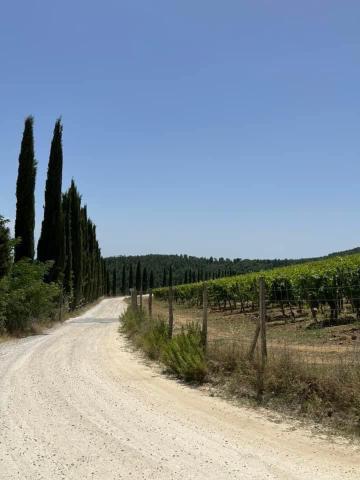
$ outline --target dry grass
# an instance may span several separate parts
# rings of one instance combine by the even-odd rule
[[[356,323],[319,329],[307,328],[311,321],[305,319],[294,323],[286,323],[278,320],[268,327],[268,358],[265,370],[262,401],[263,405],[316,422],[344,432],[360,435],[360,359],[359,336],[355,332],[360,327]],[[259,396],[259,371],[257,361],[250,361],[248,357],[249,347],[254,333],[256,318],[250,314],[213,311],[209,313],[208,325],[209,339],[207,357],[209,371],[208,380],[220,395],[256,402]],[[174,314],[176,332],[183,325],[190,322],[201,322],[202,314],[201,309],[175,305]],[[154,301],[153,306],[154,315],[166,316],[167,308],[165,303]]]

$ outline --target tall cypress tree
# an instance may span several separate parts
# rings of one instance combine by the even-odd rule
[[[71,238],[72,258],[73,280],[73,291],[74,291],[72,308],[76,308],[82,303],[83,295],[83,263],[82,244],[81,211],[81,199],[73,179],[69,191],[71,199]]]
[[[144,267],[142,277],[142,289],[144,293],[146,293],[148,289],[148,276],[146,267]]]
[[[116,269],[113,270],[112,283],[112,295],[115,296],[117,295],[117,280]]]
[[[9,272],[11,264],[11,253],[10,236],[10,232],[7,226],[8,220],[5,220],[3,216],[0,215],[0,279],[6,275]]]
[[[54,264],[48,275],[48,281],[54,281],[58,280],[62,273],[64,260],[64,242],[61,194],[62,182],[63,155],[62,146],[62,126],[61,121],[59,118],[55,124],[50,153],[45,192],[44,219],[43,218],[41,233],[38,245],[38,259],[41,261],[53,260]]]
[[[154,275],[152,269],[150,273],[149,284],[149,288],[152,289],[154,288]]]
[[[71,195],[67,191],[63,196],[62,206],[63,210],[64,227],[65,243],[65,256],[64,279],[64,289],[67,296],[70,304],[72,303],[73,289],[73,272],[72,249],[71,222],[71,209]]]
[[[29,116],[25,121],[25,125],[24,129],[19,157],[19,162],[16,192],[17,203],[16,204],[15,238],[21,238],[21,242],[15,246],[15,262],[24,257],[34,260],[34,238],[35,216],[35,199],[34,195],[36,174],[36,163],[34,151],[33,124],[33,117]]]
[[[169,280],[168,284],[171,288],[173,285],[173,281],[172,266],[170,266],[169,269]]]
[[[110,273],[107,269],[106,276],[106,292],[107,296],[110,296],[111,294],[111,284],[110,277]]]
[[[129,289],[132,289],[133,287],[133,269],[132,264],[130,264],[129,273]]]
[[[123,264],[122,271],[122,272],[121,291],[124,296],[126,293],[126,268],[125,264]]]
[[[142,284],[141,286],[141,266],[140,261],[137,262],[136,273],[136,288],[137,292],[140,292]]]

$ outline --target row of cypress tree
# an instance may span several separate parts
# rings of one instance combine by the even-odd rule
[[[63,126],[59,118],[55,124],[50,152],[45,191],[44,216],[37,248],[37,260],[41,262],[51,261],[52,265],[46,276],[46,281],[59,283],[63,288],[63,292],[71,309],[93,300],[109,291],[108,277],[96,235],[96,227],[88,216],[87,207],[81,205],[81,197],[73,180],[69,189],[63,194],[62,189],[63,154],[62,141]],[[25,257],[33,261],[35,257],[34,234],[35,220],[35,186],[37,166],[35,156],[33,126],[33,117],[26,118],[19,159],[19,166],[16,191],[17,203],[16,208],[15,237],[19,240],[15,247],[14,261],[17,262]]]
[[[149,289],[154,289],[154,275],[152,269],[149,274],[146,267],[142,268],[140,260],[136,263],[135,278],[134,277],[134,272],[132,263],[128,267],[124,264],[122,268],[121,279],[121,284],[120,282],[120,278],[118,278],[117,270],[113,269],[111,285],[110,291],[108,293],[115,296],[119,293],[125,295],[129,293],[130,289],[135,288],[137,292],[147,293]]]

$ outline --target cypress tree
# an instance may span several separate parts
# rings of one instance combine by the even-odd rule
[[[152,270],[151,269],[149,280],[149,288],[152,289],[154,288],[154,275]]]
[[[129,275],[129,289],[132,289],[133,287],[133,269],[132,264],[130,264]]]
[[[115,296],[117,295],[117,280],[116,269],[113,270],[112,283],[112,295]]]
[[[89,237],[88,225],[89,221],[87,213],[87,208],[85,204],[80,211],[81,225],[80,223],[82,242],[82,248],[81,253],[83,257],[82,260],[83,267],[82,278],[82,286],[83,296],[86,303],[91,300],[93,295],[92,288],[92,281],[93,277],[92,266],[90,260],[90,255],[92,254],[92,250],[90,253],[90,246],[91,241]]]
[[[126,293],[126,268],[125,264],[123,264],[122,270],[122,274],[121,291],[124,296]]]
[[[110,273],[108,270],[106,273],[106,292],[107,296],[110,296],[111,294],[111,286],[110,277]]]
[[[148,289],[148,276],[146,267],[145,266],[143,270],[142,281],[142,289],[144,293],[146,293]]]
[[[61,275],[63,269],[64,255],[64,244],[63,225],[61,197],[63,157],[62,146],[62,126],[59,118],[55,125],[50,153],[45,192],[44,219],[43,218],[41,233],[38,245],[38,260],[42,261],[53,260],[54,264],[48,275],[48,281],[57,281]]]
[[[69,191],[71,198],[71,240],[72,256],[73,278],[73,286],[74,291],[72,308],[76,308],[81,304],[83,297],[83,269],[82,240],[81,215],[81,199],[73,179]]]
[[[141,290],[142,285],[141,270],[141,266],[140,261],[137,262],[136,273],[136,288],[137,292],[140,292]]]
[[[167,279],[166,270],[164,267],[163,274],[162,287],[166,287],[167,285]]]
[[[73,290],[72,251],[71,224],[71,197],[67,191],[63,196],[62,206],[63,210],[64,225],[65,245],[65,254],[64,283],[64,290],[68,297],[70,305],[72,301]]]
[[[4,217],[0,215],[0,279],[6,275],[9,272],[11,264],[11,251],[10,232],[7,226],[8,220],[4,219]]]
[[[168,284],[171,288],[173,285],[173,281],[172,266],[170,266],[169,269],[169,280]]]
[[[187,284],[188,282],[188,272],[189,271],[185,270],[184,280],[184,284]]]
[[[35,216],[35,200],[34,196],[36,173],[36,163],[34,151],[33,124],[33,117],[29,116],[25,121],[25,125],[24,129],[19,157],[19,163],[16,190],[16,196],[17,200],[16,207],[15,234],[15,238],[21,238],[21,242],[15,246],[15,262],[24,257],[34,260],[34,238]]]

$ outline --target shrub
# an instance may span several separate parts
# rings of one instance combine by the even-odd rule
[[[126,312],[121,315],[120,320],[121,324],[120,329],[130,337],[137,334],[141,331],[142,325],[145,321],[145,316],[143,312],[139,310],[134,310],[133,308],[129,307]]]
[[[159,359],[163,349],[168,340],[168,327],[164,320],[160,319],[150,319],[141,309],[135,310],[129,307],[125,313],[120,317],[121,325],[121,330],[129,336],[134,342],[137,347],[142,349],[152,359]]]
[[[57,302],[59,298],[59,287],[57,284],[44,282],[44,277],[47,273],[51,265],[50,263],[45,264],[28,260],[22,260],[14,264],[10,273],[3,281],[2,302],[0,302],[0,321],[2,314],[5,319],[5,327],[9,333],[22,332],[26,331],[31,326],[33,322],[49,318],[54,311]]]
[[[156,360],[160,358],[161,354],[165,347],[168,341],[168,327],[166,323],[160,319],[155,320],[149,320],[147,323],[140,341],[139,340],[139,345],[147,354],[150,358]]]
[[[199,328],[193,324],[181,329],[181,333],[175,336],[165,345],[162,356],[162,360],[169,370],[186,381],[192,381],[199,382],[203,381],[207,373],[207,368],[205,356],[203,348],[201,344],[201,336]]]

